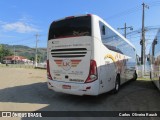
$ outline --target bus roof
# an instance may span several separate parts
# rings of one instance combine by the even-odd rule
[[[88,16],[92,16],[92,14],[85,14],[81,15],[69,16],[59,19],[53,21],[53,22],[57,22],[58,21],[67,19],[77,17]]]

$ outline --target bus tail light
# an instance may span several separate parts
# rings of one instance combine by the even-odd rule
[[[52,75],[51,77],[50,71],[49,60],[47,60],[47,78],[51,80],[52,80]]]
[[[89,83],[94,81],[98,79],[97,67],[96,62],[95,60],[91,60],[90,63],[90,69],[88,77],[86,81],[85,82],[85,83]]]

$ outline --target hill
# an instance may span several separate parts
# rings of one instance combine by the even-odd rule
[[[1,44],[3,46],[7,49],[8,49],[14,54],[19,56],[23,56],[31,60],[34,60],[35,56],[36,49],[35,48],[27,47],[29,46],[19,45],[15,45]],[[41,61],[39,62],[44,62],[47,58],[47,48],[38,48],[37,51],[38,59]]]

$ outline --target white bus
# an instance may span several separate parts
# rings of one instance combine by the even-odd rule
[[[88,14],[81,16],[73,16],[64,18],[53,22],[50,27],[49,31],[47,56],[47,64],[48,84],[48,88],[58,92],[77,95],[98,95],[109,91],[114,89],[115,92],[118,92],[120,85],[124,83],[129,80],[137,78],[136,69],[136,55],[135,48],[129,41],[116,31],[102,19],[95,15]]]
[[[149,57],[150,55],[150,67],[151,65],[150,73],[150,77],[153,82],[160,91],[160,29],[159,29],[157,34],[155,38],[152,43],[150,50]]]

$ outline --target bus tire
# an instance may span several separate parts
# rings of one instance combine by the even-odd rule
[[[150,78],[152,81],[152,75],[150,71]]]
[[[136,72],[136,70],[133,76],[133,80],[136,81],[138,76]]]
[[[120,76],[118,74],[116,78],[114,91],[115,94],[118,93],[118,92],[120,88]]]

